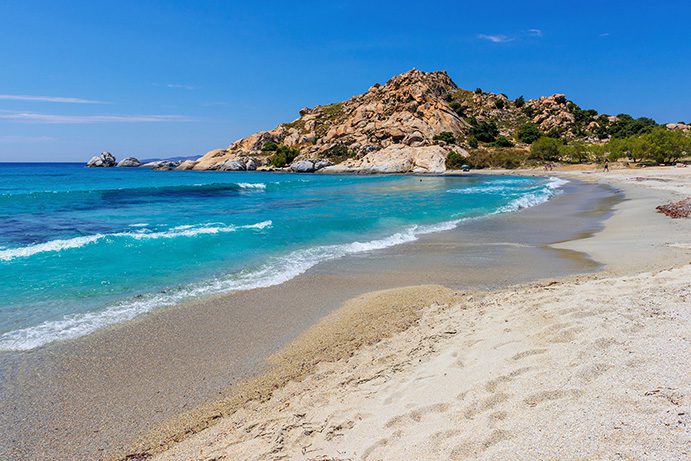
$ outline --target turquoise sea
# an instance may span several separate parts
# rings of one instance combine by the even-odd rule
[[[0,350],[29,350],[57,340],[79,337],[107,325],[126,321],[151,310],[169,306],[194,297],[276,285],[293,278],[323,261],[413,241],[421,234],[450,230],[465,220],[537,205],[555,195],[564,181],[555,178],[473,175],[458,177],[407,176],[309,175],[251,172],[160,172],[137,168],[86,169],[82,164],[0,164]]]

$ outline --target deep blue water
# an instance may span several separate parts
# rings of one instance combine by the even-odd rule
[[[88,169],[79,164],[0,164],[0,350],[28,350],[56,340],[77,337],[106,325],[131,319],[142,313],[197,296],[275,285],[296,276],[322,261],[360,252],[372,251],[415,240],[421,234],[451,229],[464,219],[511,211],[545,202],[558,190],[560,179],[499,176],[427,177],[405,176],[305,175],[252,172],[160,172],[143,169]]]

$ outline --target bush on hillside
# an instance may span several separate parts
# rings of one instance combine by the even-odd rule
[[[522,95],[520,96],[514,100],[514,105],[518,108],[520,108],[524,106],[525,102],[525,100],[523,96]]]
[[[471,124],[470,134],[480,141],[485,142],[490,142],[494,141],[499,134],[499,129],[494,121],[486,121],[478,122],[474,120],[470,122]]]
[[[456,143],[456,139],[452,132],[444,131],[433,136],[433,140],[436,141],[442,141],[448,144],[454,144]]]
[[[299,150],[294,148],[288,147],[284,145],[278,145],[276,149],[274,154],[270,157],[270,161],[271,165],[275,167],[280,168],[290,165],[299,154]]]
[[[263,144],[263,145],[261,149],[263,151],[275,151],[278,149],[278,145],[276,142],[272,141],[268,141]]]
[[[452,150],[447,156],[445,164],[447,169],[451,169],[456,170],[461,168],[466,162],[465,158],[457,152]]]
[[[505,136],[502,135],[497,138],[492,144],[491,142],[491,146],[496,147],[501,147],[505,148],[510,147],[514,147],[514,143],[509,139]]]
[[[542,136],[542,134],[536,125],[530,123],[526,123],[518,128],[516,134],[518,141],[528,144],[531,144]]]

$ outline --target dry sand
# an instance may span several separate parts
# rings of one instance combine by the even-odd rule
[[[354,300],[313,327],[275,358],[274,378],[263,377],[246,385],[260,397],[228,405],[210,427],[188,437],[169,437],[157,459],[173,460],[204,459],[384,459],[690,459],[691,379],[689,375],[691,316],[691,221],[671,219],[656,213],[654,206],[690,195],[690,169],[648,169],[631,171],[556,173],[609,183],[622,188],[627,196],[599,234],[561,246],[588,252],[608,269],[603,273],[542,282],[485,293],[453,292],[441,287],[425,286],[374,293]]]

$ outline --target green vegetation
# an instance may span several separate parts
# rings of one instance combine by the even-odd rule
[[[549,161],[555,161],[559,159],[560,151],[560,147],[564,144],[559,140],[548,137],[542,137],[532,143],[530,151],[530,158],[538,160]]]
[[[298,149],[292,148],[281,144],[276,147],[273,155],[271,156],[269,160],[272,166],[279,168],[285,167],[293,162],[293,161],[300,153]]]
[[[522,95],[520,96],[514,100],[514,105],[518,108],[520,108],[524,106],[525,102],[525,100],[523,96]]]
[[[356,152],[351,149],[345,144],[340,143],[335,145],[326,151],[322,154],[327,158],[336,163],[339,163],[355,156]]]
[[[474,94],[482,94],[483,92],[483,90],[482,89],[478,87],[479,88],[476,88],[474,92],[476,93]]]
[[[516,134],[518,141],[528,144],[531,144],[542,136],[542,134],[536,125],[529,123],[525,123],[518,128]]]
[[[658,124],[652,119],[644,117],[636,119],[627,114],[619,114],[616,121],[610,125],[608,130],[609,134],[612,138],[624,138],[651,132]]]
[[[496,140],[492,143],[490,145],[494,147],[501,147],[505,148],[510,147],[514,147],[514,143],[509,139],[506,137],[502,135],[503,136],[498,136]]]
[[[616,160],[625,157],[635,161],[648,161],[654,163],[672,163],[683,157],[691,155],[691,136],[678,131],[669,130],[664,127],[658,126],[650,131],[640,135],[623,138],[614,138],[601,147],[601,152],[611,160]]]
[[[503,109],[505,105],[504,100],[502,99],[497,99],[495,102],[495,107],[498,109]]]
[[[495,121],[489,120],[484,121],[480,122],[473,118],[470,122],[471,123],[470,134],[475,137],[478,141],[487,142],[493,142],[499,134],[499,130]]]
[[[262,151],[267,152],[273,152],[277,150],[279,146],[276,142],[272,141],[266,141],[261,148]]]
[[[469,157],[463,161],[473,168],[477,169],[488,168],[504,168],[511,169],[518,168],[527,161],[528,157],[527,153],[524,149],[508,148],[498,148],[494,149],[478,149],[471,152]]]
[[[471,135],[470,135],[467,140],[468,140],[468,145],[472,148],[477,148],[479,144],[477,138]]]
[[[446,169],[461,169],[462,165],[466,164],[466,159],[462,155],[457,152],[452,150],[449,153],[446,160]]]
[[[454,144],[456,143],[456,139],[452,132],[444,131],[433,136],[433,140],[436,141],[442,141],[448,144]]]

